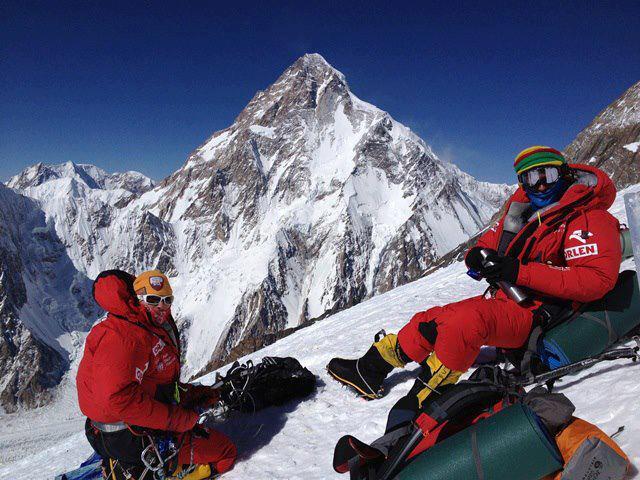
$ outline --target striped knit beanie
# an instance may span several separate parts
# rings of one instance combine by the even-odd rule
[[[516,157],[514,163],[514,168],[518,176],[525,171],[542,165],[554,165],[559,166],[567,163],[562,153],[555,149],[545,146],[534,146],[521,151]]]

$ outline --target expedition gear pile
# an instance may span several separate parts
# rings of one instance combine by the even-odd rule
[[[611,479],[623,479],[631,467],[629,459],[613,439],[596,426],[582,419],[574,417],[568,425],[554,437],[563,459],[563,466],[562,470],[545,478],[544,480],[561,480],[602,478]]]
[[[519,377],[497,366],[484,366],[475,370],[469,378],[451,386],[422,407],[411,422],[388,427],[384,435],[369,445],[349,435],[342,437],[335,446],[333,466],[338,473],[350,473],[352,480],[422,479],[427,480],[501,480],[505,478],[512,480],[553,480],[581,478],[607,478],[611,480],[622,480],[629,466],[628,459],[613,440],[595,426],[572,416],[576,408],[566,397],[539,386],[528,392],[518,383]],[[601,361],[623,358],[638,360],[640,347],[611,350],[602,354],[585,368]],[[571,476],[576,472],[582,472],[585,476]],[[575,373],[577,369],[563,373]]]

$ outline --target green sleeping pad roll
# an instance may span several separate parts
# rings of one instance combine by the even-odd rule
[[[397,478],[407,480],[537,480],[562,468],[562,459],[557,447],[540,424],[535,414],[524,404],[515,404],[442,441],[420,455],[399,473]]]
[[[620,274],[615,288],[600,300],[586,305],[576,317],[553,328],[544,334],[539,354],[544,362],[552,369],[599,354],[619,340],[640,324],[640,293],[635,271],[627,270]]]

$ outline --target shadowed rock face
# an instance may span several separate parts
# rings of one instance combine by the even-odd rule
[[[45,223],[44,214],[35,202],[20,195],[0,184],[0,302],[0,407],[9,413],[20,407],[30,408],[43,405],[51,399],[52,389],[57,385],[68,367],[68,352],[57,342],[57,338],[67,332],[87,330],[98,313],[90,298],[90,281],[75,270],[58,238]]]
[[[190,155],[183,166],[152,189],[142,176],[100,173],[88,165],[33,166],[9,183],[37,200],[77,271],[91,279],[106,268],[120,268],[134,273],[158,267],[171,275],[177,302],[173,310],[182,331],[187,376],[225,363],[306,324],[421,276],[434,262],[482,228],[507,197],[510,187],[480,182],[437,158],[428,145],[387,113],[357,98],[350,90],[344,76],[316,54],[302,56],[265,90],[258,92],[229,128],[216,132]]]
[[[611,176],[618,189],[640,182],[640,81],[630,88],[619,98],[610,105],[591,122],[565,150],[567,157],[577,162],[592,165],[602,169]]]

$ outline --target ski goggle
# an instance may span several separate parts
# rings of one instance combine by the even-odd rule
[[[533,188],[537,187],[542,184],[551,185],[558,181],[561,173],[559,168],[555,166],[541,166],[541,167],[530,169],[518,175],[518,180],[524,187]]]
[[[174,299],[173,295],[165,296],[161,296],[149,294],[139,295],[138,296],[139,299],[150,305],[157,306],[162,302],[168,305],[172,305]]]

